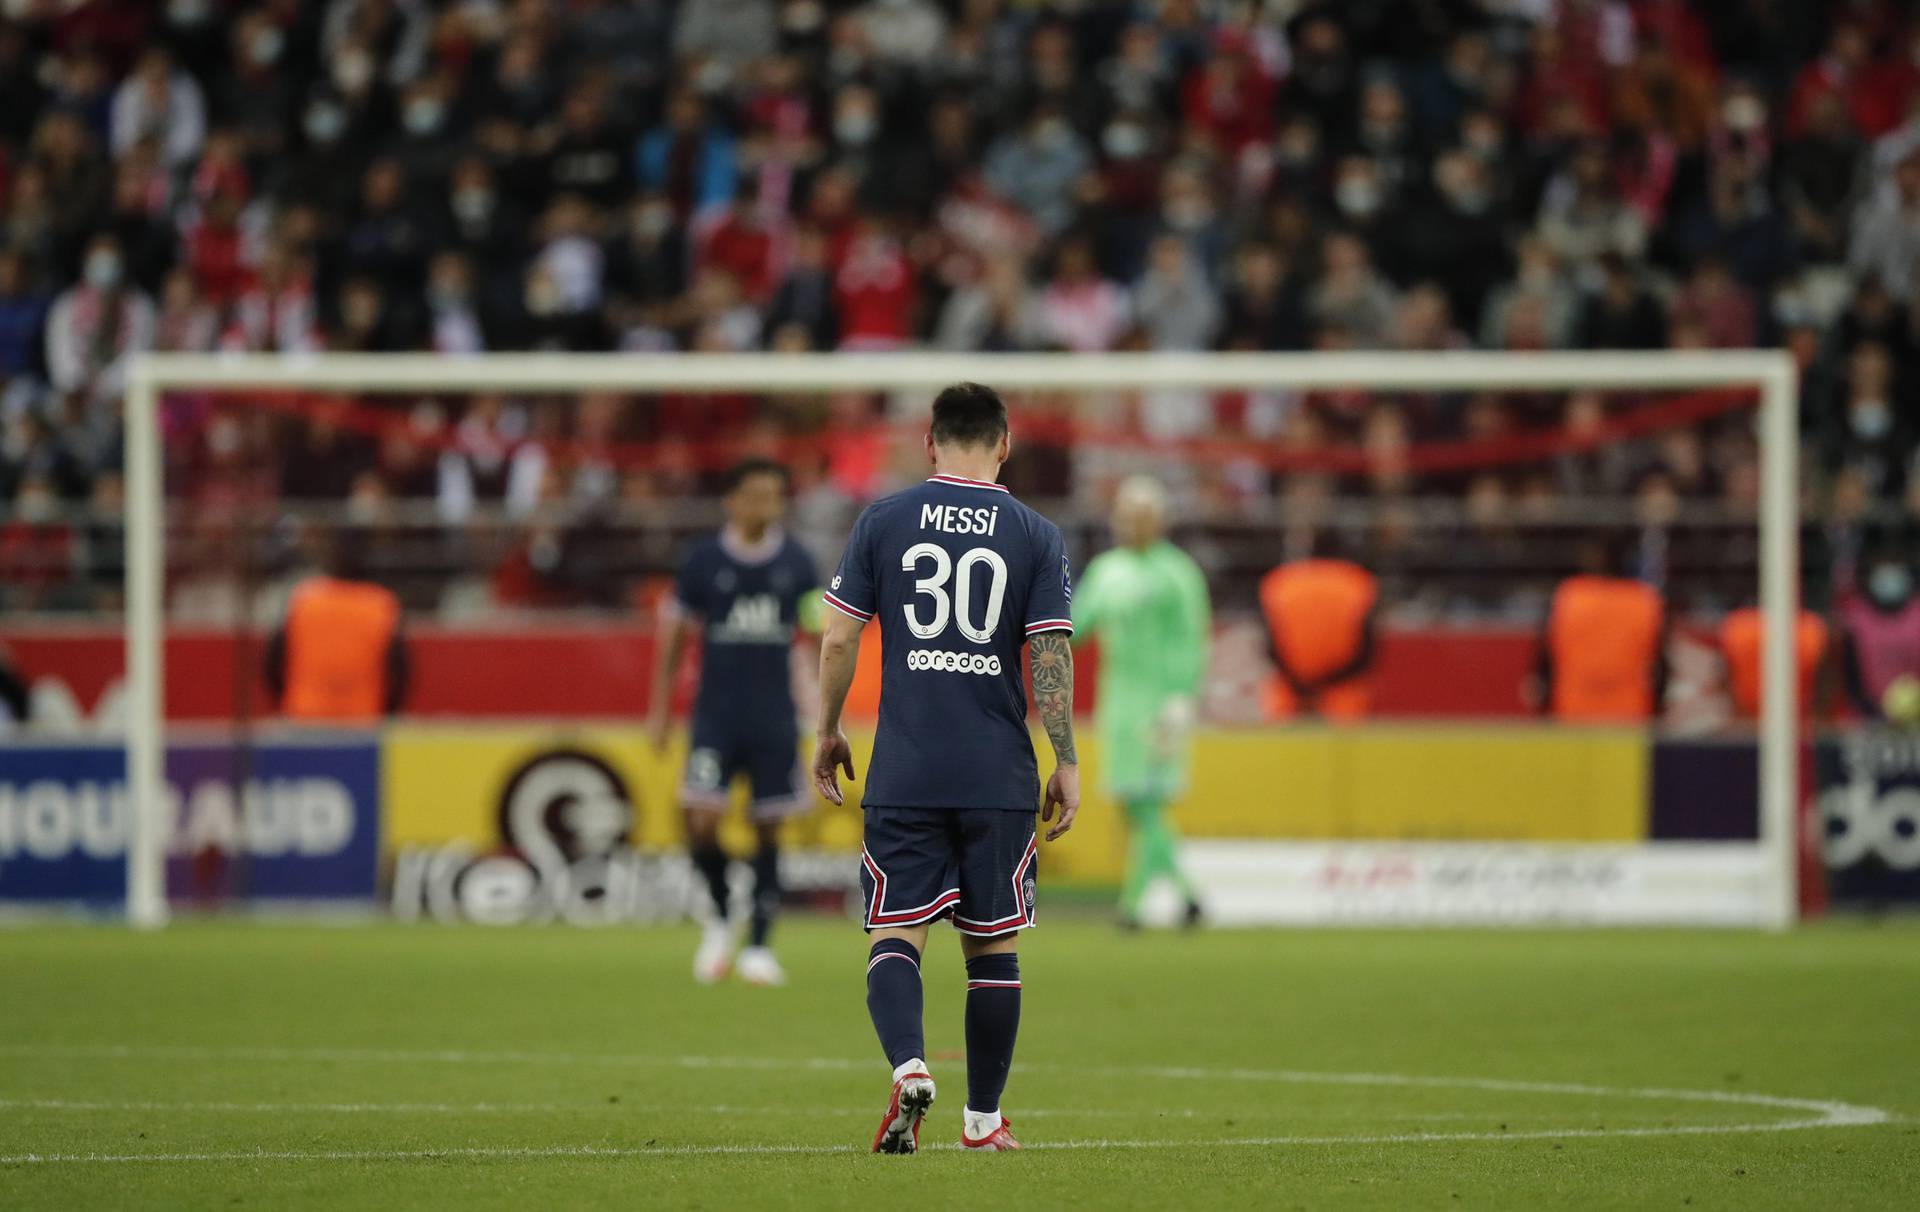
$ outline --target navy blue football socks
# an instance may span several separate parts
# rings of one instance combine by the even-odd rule
[[[718,845],[695,846],[691,851],[690,857],[693,865],[705,882],[712,898],[717,919],[724,921],[729,914],[728,857]]]
[[[779,908],[782,895],[779,876],[779,849],[777,845],[764,845],[756,852],[752,861],[755,881],[750,924],[749,945],[756,947],[766,946],[773,920]]]
[[[977,1112],[997,1112],[1008,1077],[1016,1041],[1021,1009],[1021,985],[1017,953],[984,954],[967,960],[968,989],[965,1016],[965,1028],[968,1075],[968,1109]]]
[[[918,951],[904,940],[890,938],[877,941],[872,946],[867,970],[868,1008],[879,1039],[891,1065],[896,1068],[910,1060],[924,1058],[923,997]]]

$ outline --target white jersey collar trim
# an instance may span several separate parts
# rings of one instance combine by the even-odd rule
[[[928,482],[936,482],[958,486],[986,489],[1010,494],[1010,490],[1004,486],[993,482],[977,480],[950,474],[941,473],[930,476]]]
[[[784,542],[784,529],[777,526],[769,527],[758,543],[750,543],[729,524],[721,529],[719,536],[720,547],[733,559],[741,564],[756,565],[768,563],[779,553]]]

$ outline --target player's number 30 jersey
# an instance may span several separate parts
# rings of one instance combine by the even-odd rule
[[[884,807],[1036,809],[1039,792],[1020,653],[1028,637],[1048,631],[1071,632],[1071,577],[1059,529],[995,484],[938,475],[922,484],[874,502],[859,516],[825,596],[829,605],[859,620],[878,618],[882,631],[882,677],[878,729],[865,783],[864,803]]]

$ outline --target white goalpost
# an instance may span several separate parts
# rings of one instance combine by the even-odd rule
[[[1388,391],[1756,389],[1760,404],[1759,600],[1764,614],[1763,683],[1759,733],[1759,841],[1766,876],[1747,925],[1785,929],[1797,916],[1796,761],[1794,616],[1798,606],[1798,430],[1796,369],[1782,351],[1666,351],[1643,353],[1414,353],[1010,355],[878,354],[730,355],[486,355],[453,358],[434,355],[141,355],[132,364],[125,399],[126,766],[129,813],[125,911],[142,928],[165,925],[168,804],[164,766],[165,498],[160,401],[169,391],[318,389],[377,394],[462,391],[680,393],[882,391],[932,391],[958,380],[978,380],[1006,390],[1228,389],[1375,389]]]

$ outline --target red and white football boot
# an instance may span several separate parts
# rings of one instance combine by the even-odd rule
[[[962,1149],[977,1151],[1020,1151],[1023,1147],[1011,1131],[1010,1121],[1002,1117],[999,1126],[982,1138],[976,1139],[969,1137],[963,1127],[961,1142]]]
[[[920,1125],[933,1103],[936,1091],[934,1082],[930,1075],[924,1070],[906,1073],[894,1082],[888,1107],[874,1139],[872,1151],[876,1153],[909,1154],[917,1152]]]

